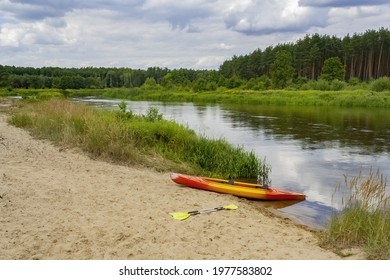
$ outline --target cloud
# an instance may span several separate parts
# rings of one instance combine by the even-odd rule
[[[221,56],[203,56],[199,58],[195,65],[197,66],[194,68],[203,69],[209,69],[215,67],[215,65],[221,65],[226,59],[225,57]]]
[[[354,1],[354,5],[347,1],[273,0],[137,0],[90,0],[86,1],[68,0],[0,0],[0,45],[3,54],[0,58],[0,64],[14,65],[39,66],[47,65],[68,67],[89,66],[109,66],[139,68],[154,66],[173,68],[181,68],[218,69],[219,64],[235,55],[245,55],[258,48],[262,49],[275,44],[294,41],[302,37],[307,33],[337,34],[341,36],[353,32],[360,32],[389,25],[390,5],[376,6],[372,5],[356,6],[356,3],[381,3],[386,1]]]
[[[0,46],[7,47],[17,47],[37,45],[60,45],[65,44],[71,41],[71,32],[66,32],[67,24],[63,20],[59,19],[50,19],[42,21],[31,23],[9,24],[3,25],[0,31]]]
[[[185,29],[189,32],[197,32],[197,28],[192,22],[196,19],[204,19],[210,17],[214,12],[213,6],[217,0],[190,0],[186,1],[166,0],[113,0],[109,1],[97,0],[84,1],[70,0],[66,1],[50,0],[0,0],[0,10],[10,18],[17,20],[37,21],[48,18],[62,17],[77,10],[107,10],[114,11],[118,17],[124,17],[142,20],[147,20],[156,22],[160,22],[164,21],[169,22],[173,29]]]
[[[30,1],[16,0],[5,0],[0,2],[0,7],[3,13],[6,13],[16,19],[23,20],[40,20],[49,17],[59,17],[64,16],[65,13],[72,10],[77,1],[50,1],[34,0]]]
[[[25,20],[34,21],[49,18],[62,17],[76,10],[109,10],[118,11],[118,13],[125,13],[132,16],[136,10],[144,4],[145,0],[113,0],[109,1],[97,0],[86,1],[68,0],[64,1],[52,0],[0,0],[0,8],[3,13],[8,15],[8,18],[13,18],[19,20]]]
[[[333,22],[336,18],[338,22],[345,21],[343,20],[348,19],[352,20],[357,18],[370,17],[378,15],[380,15],[381,11],[382,10],[378,7],[372,6],[364,6],[362,7],[348,7],[332,8],[329,13],[330,18],[331,18]]]
[[[299,3],[301,6],[314,7],[347,7],[366,6],[373,6],[385,4],[389,4],[389,0],[300,0]]]
[[[213,15],[213,5],[217,1],[213,0],[209,1],[205,0],[175,1],[177,0],[147,0],[142,6],[142,11],[144,12],[144,16],[150,20],[156,19],[168,21],[171,25],[173,29],[186,29],[190,32],[198,29],[198,27],[193,24],[193,21],[197,19],[204,19],[208,18]]]
[[[264,1],[254,0],[253,1],[239,2],[231,7],[225,18],[225,22],[227,27],[239,32],[250,35],[257,35],[270,34],[278,32],[303,32],[314,26],[325,26],[327,19],[327,11],[320,9],[298,6],[298,0],[287,0],[276,1],[268,0]]]

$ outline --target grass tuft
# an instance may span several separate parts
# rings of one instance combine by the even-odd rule
[[[379,171],[375,172],[371,170],[366,177],[361,171],[356,177],[349,180],[346,176],[346,182],[349,192],[349,196],[342,211],[337,215],[332,218],[327,227],[325,232],[321,234],[322,245],[335,248],[339,250],[352,247],[361,247],[367,254],[368,258],[373,259],[390,259],[390,197],[386,192],[386,178]]]

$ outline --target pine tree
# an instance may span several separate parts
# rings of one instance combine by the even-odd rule
[[[270,71],[270,75],[273,86],[277,88],[282,88],[286,87],[287,83],[292,79],[294,72],[293,61],[291,53],[287,51],[283,50],[281,50],[276,53],[274,62],[271,64]]]

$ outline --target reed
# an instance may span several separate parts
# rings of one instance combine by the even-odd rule
[[[331,219],[325,231],[321,235],[322,245],[340,250],[350,247],[359,247],[364,249],[370,259],[390,259],[390,197],[386,192],[386,177],[378,171],[370,170],[367,176],[360,172],[357,176],[350,179],[345,178],[349,193],[348,198],[342,211]]]
[[[190,171],[200,175],[217,176],[228,178],[255,178],[268,170],[264,161],[258,159],[254,153],[246,151],[241,147],[234,147],[222,139],[209,139],[200,136],[188,128],[171,121],[164,120],[162,115],[154,108],[150,108],[147,114],[140,116],[126,110],[125,103],[121,103],[118,111],[101,110],[65,100],[53,99],[48,101],[34,102],[24,102],[24,106],[13,114],[10,119],[11,124],[29,129],[36,137],[47,138],[65,147],[78,147],[95,157],[103,158],[127,164],[137,164],[155,168],[159,170]]]

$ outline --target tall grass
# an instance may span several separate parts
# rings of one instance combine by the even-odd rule
[[[337,90],[330,88],[326,90],[315,89],[305,90],[262,90],[228,89],[220,88],[214,91],[199,92],[195,92],[177,89],[173,90],[162,89],[158,90],[134,89],[129,89],[123,88],[121,89],[106,89],[95,92],[95,94],[106,98],[119,98],[131,100],[145,100],[168,101],[190,102],[203,103],[224,103],[247,104],[270,105],[312,106],[356,107],[390,108],[390,91],[386,91],[378,92],[367,89],[359,89],[353,90],[351,89]],[[68,95],[75,96],[85,96],[85,90],[71,90]],[[91,96],[93,92],[88,91]]]
[[[64,100],[54,100],[27,103],[23,108],[17,110],[10,118],[10,123],[20,127],[25,127],[38,137],[47,138],[61,145],[71,147],[78,147],[94,156],[128,164],[141,164],[161,170],[190,171],[203,175],[229,178],[255,178],[267,171],[266,164],[252,152],[245,151],[242,147],[234,147],[222,139],[208,139],[197,135],[191,130],[184,126],[171,121],[164,120],[155,108],[150,108],[147,114],[139,116],[127,111],[122,103],[118,111],[102,110]]]
[[[378,171],[374,173],[371,169],[369,174],[365,176],[360,171],[359,175],[349,180],[346,176],[346,182],[349,192],[349,197],[342,212],[332,218],[326,230],[321,237],[323,245],[341,249],[352,247],[361,247],[366,251],[368,258],[375,259],[390,259],[390,197],[386,192],[386,178]]]
[[[48,89],[14,89],[10,92],[5,89],[0,89],[0,95],[19,95],[26,99],[48,99],[54,96],[77,97],[93,96],[105,98],[114,98],[132,100],[176,101],[181,102],[212,103],[274,105],[313,106],[354,107],[390,108],[390,100],[389,79],[385,77],[377,80],[371,83],[369,88],[345,89],[337,89],[337,82],[326,83],[329,87],[322,89],[320,86],[316,87],[310,87],[305,90],[301,89],[267,90],[252,90],[237,88],[233,89],[219,88],[213,91],[197,92],[184,89],[165,89],[161,87],[157,89],[139,88],[117,88],[95,89],[64,90]],[[319,86],[323,81],[313,82]]]

